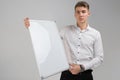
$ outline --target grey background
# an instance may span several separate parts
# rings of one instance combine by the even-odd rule
[[[73,8],[75,4],[78,0],[0,0],[0,80],[39,80],[39,77],[35,60],[34,56],[31,42],[30,37],[28,30],[24,27],[23,20],[26,16],[32,19],[34,19],[55,20],[57,24],[59,29],[69,24],[75,24],[74,13],[74,8]],[[99,67],[95,69],[93,73],[94,77],[94,80],[119,80],[120,64],[119,65],[120,57],[119,59],[120,53],[120,41],[119,43],[120,35],[119,37],[120,31],[119,33],[120,25],[120,8],[119,10],[120,4],[120,0],[84,0],[86,1],[90,4],[91,8],[91,15],[89,19],[89,21],[90,25],[97,29],[101,32],[103,41],[104,51],[105,56],[104,61],[104,63]],[[45,80],[59,80],[60,74],[61,73],[58,74],[48,78],[48,79]]]

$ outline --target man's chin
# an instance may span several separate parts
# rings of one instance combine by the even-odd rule
[[[83,24],[84,23],[86,22],[84,21],[79,21],[79,23]]]

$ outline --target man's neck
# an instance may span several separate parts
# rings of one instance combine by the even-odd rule
[[[86,29],[88,25],[87,23],[79,23],[81,24],[77,23],[77,26],[82,30]]]

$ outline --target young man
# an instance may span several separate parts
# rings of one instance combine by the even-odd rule
[[[90,14],[89,8],[89,4],[88,3],[84,1],[79,1],[75,6],[75,15],[74,13],[76,20],[76,25],[71,25],[64,28],[61,32],[61,37],[63,41],[66,51],[66,52],[70,66],[69,70],[64,71],[62,72],[60,80],[93,80],[92,72],[93,68],[95,68],[103,62],[103,52],[102,41],[101,37],[100,32],[89,26],[88,22],[87,21]],[[27,28],[30,26],[29,19],[30,18],[25,18],[24,23]]]
[[[97,67],[99,65],[103,62],[103,50],[102,41],[101,37],[100,32],[89,26],[88,22],[87,21],[90,14],[89,8],[89,4],[88,3],[84,1],[81,1],[76,4],[74,10],[75,8],[75,15],[74,13],[76,20],[76,25],[71,25],[64,28],[61,32],[61,36],[64,43],[66,49],[66,53],[69,54],[68,57],[68,58],[71,57],[71,61],[69,61],[70,65],[70,69],[62,72],[60,80],[93,80],[92,72],[93,68]]]

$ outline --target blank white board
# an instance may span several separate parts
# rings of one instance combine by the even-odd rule
[[[30,25],[29,30],[32,42],[34,52],[38,68],[41,79],[42,77],[43,79],[60,72],[68,69],[69,67],[69,66],[65,53],[64,47],[59,34],[56,24],[54,21],[40,20],[30,20]]]

